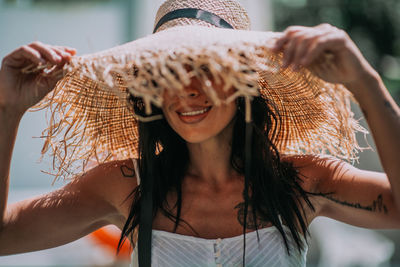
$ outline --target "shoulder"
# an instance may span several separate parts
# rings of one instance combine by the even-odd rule
[[[299,184],[303,190],[312,194],[308,194],[309,199],[313,205],[313,209],[307,211],[308,221],[311,222],[314,218],[323,214],[327,206],[327,199],[321,197],[321,192],[330,192],[337,189],[333,184],[335,174],[339,171],[343,172],[346,169],[353,168],[351,165],[341,160],[331,156],[319,155],[285,155],[281,157],[283,162],[287,162],[291,163],[298,173],[298,177],[300,180]]]
[[[79,187],[79,189],[89,196],[97,200],[113,207],[116,211],[116,217],[126,217],[127,211],[129,214],[130,202],[129,194],[138,186],[137,182],[135,169],[131,158],[126,160],[112,161],[95,166],[80,177],[75,179],[70,185]]]
[[[136,185],[137,183],[135,169],[131,158],[126,160],[113,161],[97,165],[85,173],[82,177],[78,178],[84,180],[94,188],[99,190],[108,185],[107,189],[110,190],[128,185]]]
[[[325,155],[282,155],[282,161],[290,162],[295,167],[298,172],[298,176],[303,180],[304,184],[303,189],[315,193],[320,192],[321,185],[328,180],[341,173],[347,171],[351,169],[354,170],[355,168],[351,165],[344,161],[334,157]]]

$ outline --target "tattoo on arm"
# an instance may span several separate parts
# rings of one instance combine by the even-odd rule
[[[120,168],[121,172],[124,177],[129,177],[131,178],[136,176],[135,174],[135,170],[125,165],[124,165],[120,166]]]
[[[247,216],[246,225],[246,229],[256,230],[256,225],[254,221],[253,215],[250,204],[249,206]],[[243,227],[244,223],[244,214],[245,204],[246,203],[242,202],[235,206],[235,209],[238,209],[237,218],[239,222]],[[271,224],[271,223],[265,220],[264,220],[257,215],[257,219],[256,217],[257,225],[257,229],[264,228],[272,225]]]
[[[382,212],[386,214],[388,213],[388,210],[386,206],[383,202],[383,198],[382,194],[379,194],[376,200],[373,201],[371,205],[362,205],[359,203],[352,203],[345,201],[338,200],[332,197],[321,193],[321,197],[322,196],[330,200],[342,205],[365,210],[376,212]]]

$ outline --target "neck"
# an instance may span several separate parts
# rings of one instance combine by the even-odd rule
[[[231,145],[233,130],[233,126],[234,122],[232,121],[220,134],[200,143],[187,143],[190,160],[188,172],[188,175],[196,179],[196,181],[207,184],[216,188],[219,188],[234,179],[238,175],[231,166],[230,161],[231,152],[232,150]]]

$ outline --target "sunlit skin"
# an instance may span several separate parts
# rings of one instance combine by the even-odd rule
[[[237,108],[235,101],[228,103],[223,102],[219,105],[215,105],[206,95],[197,79],[193,78],[191,84],[187,86],[180,92],[172,95],[166,92],[164,94],[162,107],[165,117],[169,124],[187,143],[190,155],[189,175],[193,176],[217,187],[236,175],[229,164],[229,160],[231,149],[230,144],[232,137],[233,124]],[[204,118],[197,122],[188,122],[181,118],[178,112],[185,112],[201,110],[210,106],[211,108],[206,115],[199,115]],[[221,85],[212,84],[221,100],[225,100],[233,91],[233,89],[224,92]],[[187,117],[195,117],[193,116],[184,116]]]
[[[316,209],[305,209],[305,221],[311,223],[317,216],[324,216],[356,226],[377,229],[400,229],[400,166],[398,158],[400,147],[400,110],[390,95],[378,73],[371,67],[352,40],[344,31],[327,24],[322,24],[314,27],[292,26],[286,29],[277,41],[272,51],[284,54],[283,67],[291,67],[295,70],[307,68],[325,81],[345,85],[358,102],[370,127],[385,173],[360,170],[338,159],[317,155],[293,156],[282,159],[292,162],[304,182],[300,184],[304,190],[315,193],[309,198]],[[61,69],[76,53],[74,49],[35,42],[16,49],[3,58],[0,70],[0,124],[4,130],[0,132],[0,256],[27,252],[59,246],[76,240],[105,225],[112,224],[122,229],[130,215],[131,203],[126,197],[138,186],[137,180],[122,173],[123,167],[134,169],[132,159],[103,163],[58,190],[16,203],[7,203],[12,153],[20,120],[25,112],[50,92],[60,77],[22,72],[25,67],[42,63]],[[205,119],[192,124],[185,124],[175,112],[183,107],[183,102],[202,108],[213,104],[202,91],[202,87],[194,80],[177,96],[166,95],[163,108],[165,116],[172,127],[188,144],[190,161],[188,173],[182,181],[182,218],[193,226],[201,238],[222,238],[238,236],[243,233],[241,210],[243,183],[231,168],[229,158],[231,151],[232,128],[236,107],[234,102],[224,106],[213,106]],[[174,227],[173,222],[162,214],[153,223],[153,228],[171,232]],[[177,234],[194,235],[190,229],[178,227]],[[327,198],[318,193],[335,192]],[[221,94],[220,87],[215,85],[214,89]],[[330,55],[330,61],[326,64],[326,55]],[[303,201],[302,207],[308,207]]]

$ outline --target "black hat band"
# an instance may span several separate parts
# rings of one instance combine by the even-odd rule
[[[178,9],[170,12],[163,16],[158,22],[154,29],[153,33],[155,33],[161,25],[171,20],[181,18],[192,18],[201,20],[209,23],[220,28],[228,28],[233,29],[235,28],[222,18],[210,12],[204,10],[193,8],[186,8],[182,9]]]

